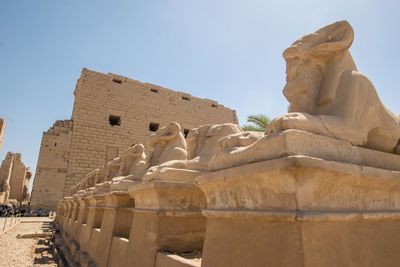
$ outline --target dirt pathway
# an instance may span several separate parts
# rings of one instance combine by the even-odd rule
[[[53,253],[51,238],[49,237],[40,238],[36,237],[26,238],[17,238],[18,235],[47,232],[51,232],[51,222],[42,218],[24,218],[21,222],[11,230],[4,234],[0,235],[0,262],[2,267],[20,267],[43,266],[57,266]]]

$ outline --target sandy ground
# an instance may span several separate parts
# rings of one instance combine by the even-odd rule
[[[24,238],[18,239],[17,236],[21,234],[27,234],[48,232],[51,231],[51,224],[49,219],[45,218],[23,218],[19,224],[4,234],[0,234],[0,267],[15,267],[48,266],[58,266],[54,260],[51,247],[52,247],[50,238]]]

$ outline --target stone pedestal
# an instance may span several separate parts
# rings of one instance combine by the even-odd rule
[[[101,224],[103,208],[105,206],[105,202],[104,197],[100,196],[91,196],[83,198],[87,207],[86,214],[82,220],[80,235],[79,234],[78,241],[82,250],[88,252],[88,243],[90,239],[93,228],[96,228],[95,219],[101,223],[96,226],[100,229]]]
[[[396,266],[400,262],[400,253],[396,250],[400,246],[400,172],[340,162],[340,157],[335,161],[332,160],[333,152],[340,156],[340,147],[330,153],[330,161],[302,155],[282,156],[266,161],[236,167],[202,175],[196,182],[207,198],[207,209],[202,212],[207,217],[207,230],[203,250],[202,266]],[[359,162],[363,161],[371,163],[370,165],[382,164],[387,167],[396,163],[393,160],[395,156],[400,160],[399,156],[388,154],[391,164],[385,164],[383,157],[386,153],[376,152],[381,157],[373,164],[370,161],[374,151],[351,146],[351,150],[358,153],[352,155],[368,155],[368,157],[353,159]],[[317,148],[313,144],[318,144],[319,136],[315,136],[316,141],[303,148],[303,153]],[[323,157],[325,147],[321,145],[318,152]],[[326,146],[333,144],[328,142]]]
[[[88,216],[88,224],[87,231],[82,238],[87,238],[87,243],[83,245],[83,249],[88,252],[88,253],[93,260],[96,253],[97,247],[99,244],[99,240],[101,227],[104,215],[104,210],[106,205],[105,196],[103,195],[95,195],[90,198],[90,204]],[[89,222],[92,225],[89,228]]]
[[[64,230],[69,236],[71,234],[74,223],[77,219],[78,211],[78,206],[79,204],[77,200],[78,199],[72,198],[68,200],[70,206],[69,209],[70,209],[69,216],[66,227],[65,226]]]
[[[75,215],[76,220],[73,221],[72,228],[70,233],[70,237],[74,240],[78,241],[79,238],[81,234],[82,226],[86,222],[87,218],[88,206],[89,205],[88,200],[81,197],[77,197],[75,201],[77,203],[76,208]]]
[[[126,259],[124,266],[150,267],[155,265],[156,255],[158,251],[163,250],[173,252],[184,252],[202,249],[205,231],[205,219],[200,212],[205,206],[205,199],[203,194],[193,183],[185,182],[165,182],[155,181],[150,183],[135,185],[129,188],[129,193],[131,197],[135,199],[135,205],[133,223],[131,231]]]
[[[68,225],[68,223],[72,213],[71,198],[66,198],[63,200],[63,204],[64,208],[63,208],[65,216],[63,217],[62,224],[60,226],[61,230],[62,228],[64,232],[65,231]]]
[[[131,208],[135,207],[132,199],[130,199],[127,192],[111,192],[105,196],[106,204],[100,230],[98,234],[97,246],[94,255],[91,255],[97,265],[101,267],[110,266],[117,266],[108,262],[110,253],[111,252],[114,245],[114,237],[129,239],[130,226],[132,225],[132,213]],[[122,254],[126,254],[123,251]]]

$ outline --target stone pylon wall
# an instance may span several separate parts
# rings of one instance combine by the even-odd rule
[[[150,125],[161,127],[172,121],[177,121],[187,131],[192,128],[204,124],[212,124],[228,122],[237,123],[236,113],[212,100],[202,99],[181,92],[177,92],[148,83],[142,83],[132,79],[112,74],[104,74],[83,69],[82,74],[76,86],[74,107],[72,117],[74,123],[64,191],[65,196],[68,192],[69,188],[78,183],[90,171],[94,168],[101,166],[118,155],[119,151],[128,147],[133,144],[146,143],[147,137],[152,133]],[[109,118],[119,120],[119,125],[111,125]]]
[[[81,181],[86,174],[93,169],[102,166],[115,157],[123,150],[134,144],[143,143],[147,149],[146,140],[151,133],[161,127],[173,121],[179,122],[186,134],[191,128],[206,124],[214,124],[230,122],[238,123],[236,112],[212,100],[194,97],[186,93],[173,91],[156,85],[141,82],[114,74],[105,74],[83,69],[74,92],[75,99],[72,116],[73,128],[70,134],[70,146],[64,151],[68,156],[65,179],[62,175],[56,176],[57,172],[49,173],[47,178],[43,178],[43,174],[37,172],[33,188],[31,207],[36,208],[43,206],[55,208],[58,200],[67,195],[71,187]],[[38,162],[38,171],[46,152],[41,149]],[[65,181],[62,192],[60,182]],[[49,200],[50,191],[54,196]],[[42,144],[47,141],[43,139]],[[50,179],[51,183],[46,181]]]
[[[67,166],[73,124],[72,120],[59,120],[54,123],[53,126],[43,133],[36,172],[32,191],[31,204],[31,208],[34,209],[41,208],[46,210],[49,209],[51,210],[55,208],[55,204],[63,195]]]

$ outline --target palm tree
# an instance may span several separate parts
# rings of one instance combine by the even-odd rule
[[[247,122],[252,124],[247,124],[242,126],[242,129],[245,131],[256,131],[263,132],[265,131],[268,124],[269,124],[271,120],[268,116],[261,114],[257,114],[259,115],[249,115],[247,118]]]

